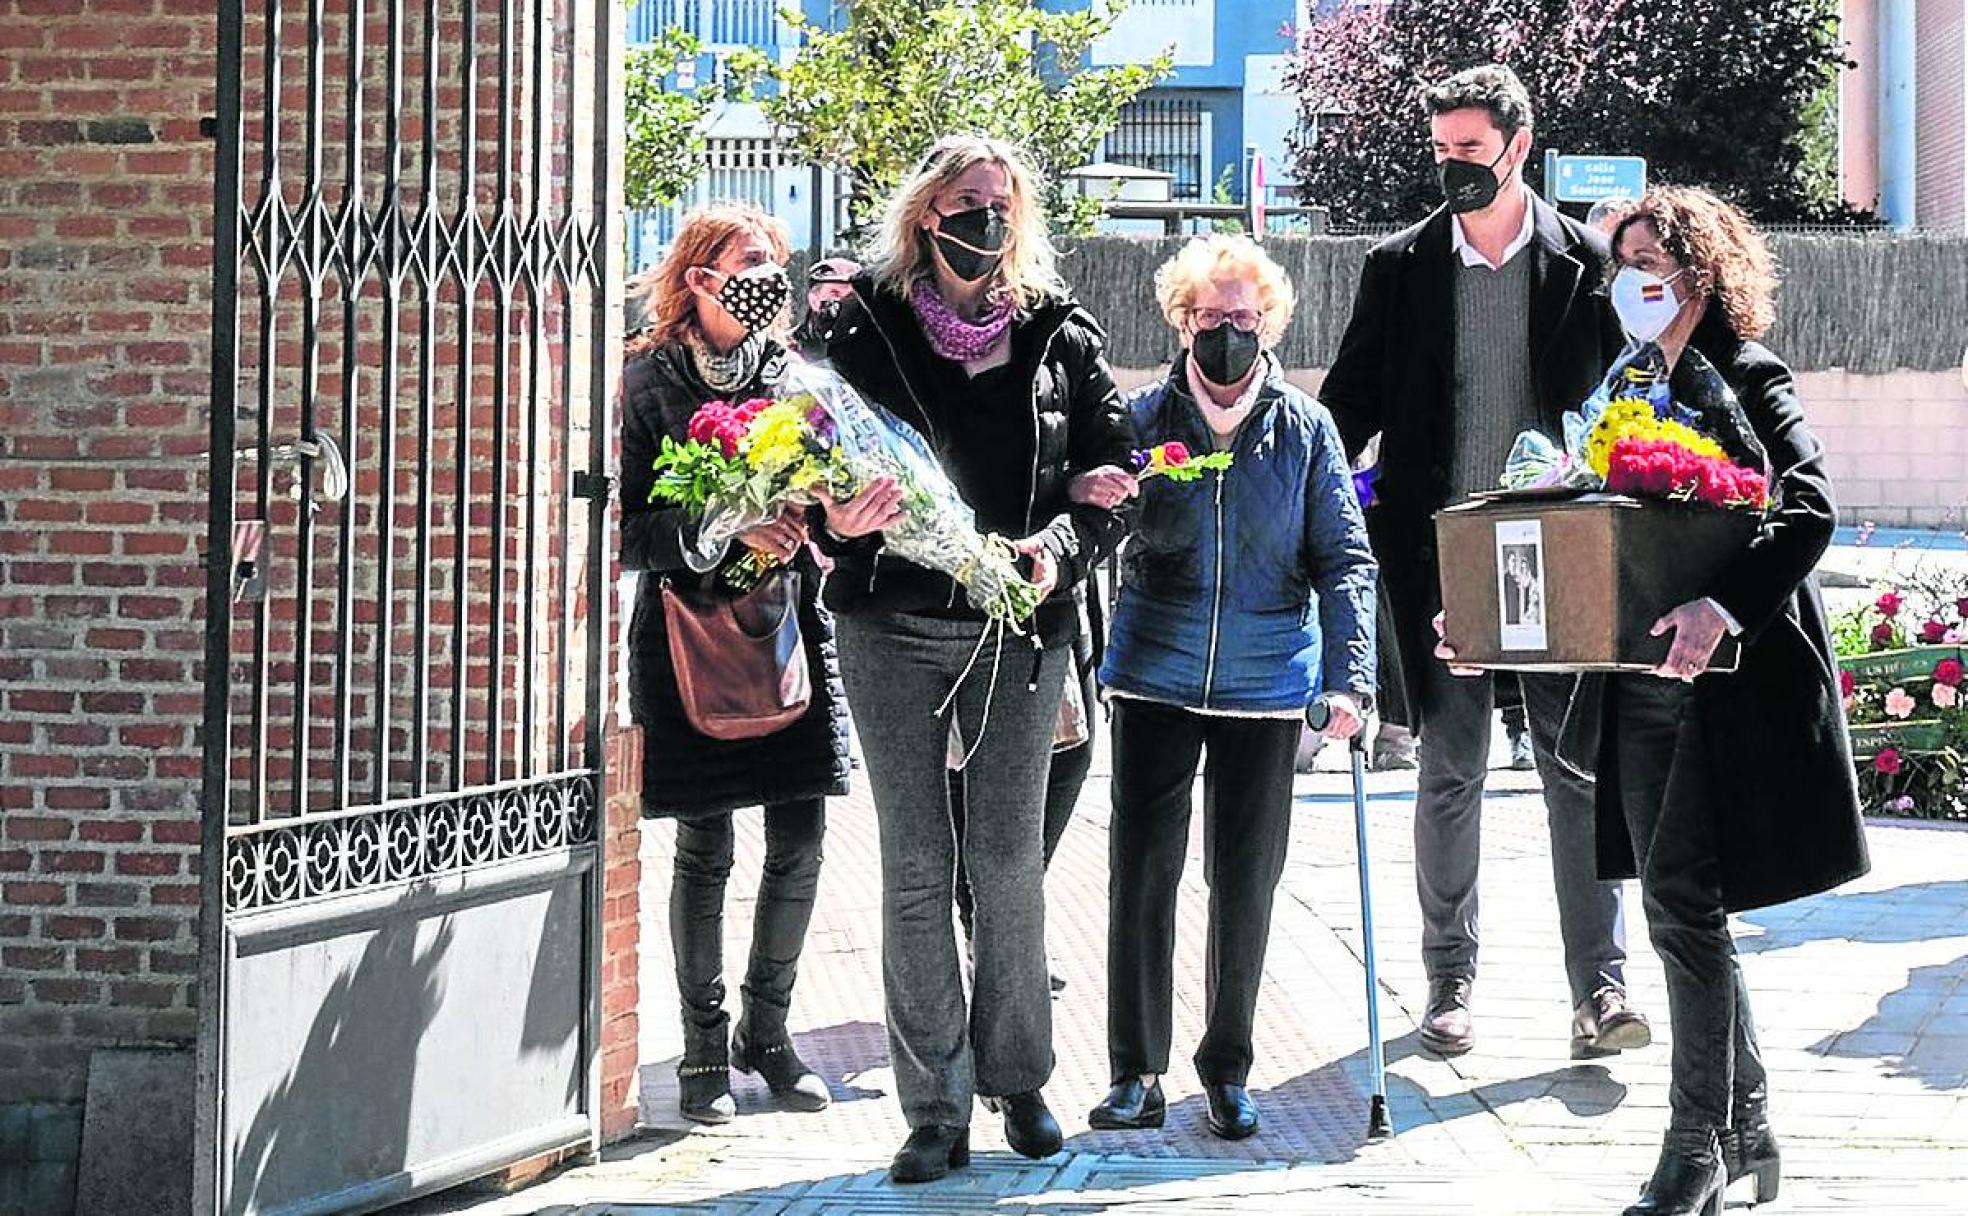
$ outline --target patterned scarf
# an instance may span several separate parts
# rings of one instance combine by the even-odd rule
[[[697,373],[707,386],[717,393],[724,394],[735,392],[751,382],[758,373],[765,347],[765,339],[762,333],[754,332],[737,346],[724,353],[717,353],[693,328],[684,331],[684,343]]]
[[[943,358],[960,363],[975,363],[995,350],[1004,339],[1016,311],[1010,298],[1000,298],[978,322],[967,321],[956,313],[927,278],[917,280],[911,287],[908,300],[933,350]]]

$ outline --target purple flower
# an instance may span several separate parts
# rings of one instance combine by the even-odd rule
[[[1130,463],[1133,470],[1139,472],[1147,468],[1152,460],[1150,450],[1136,449],[1130,452]]]
[[[1352,477],[1353,489],[1360,504],[1363,509],[1372,505],[1375,497],[1374,490],[1378,475],[1378,465],[1353,472]]]
[[[816,438],[823,444],[831,444],[836,434],[836,429],[833,419],[823,407],[815,405],[808,409],[805,418],[806,423]]]

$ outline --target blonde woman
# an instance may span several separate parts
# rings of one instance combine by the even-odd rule
[[[1210,890],[1204,1036],[1193,1058],[1204,1087],[1209,1130],[1227,1140],[1254,1134],[1259,1114],[1245,1087],[1252,1060],[1252,1023],[1267,942],[1273,891],[1284,867],[1299,724],[1318,702],[1328,737],[1344,739],[1362,729],[1374,692],[1375,564],[1337,430],[1323,406],[1287,383],[1272,351],[1290,321],[1295,295],[1281,268],[1247,237],[1219,235],[1190,242],[1156,273],[1157,300],[1184,348],[1164,377],[1129,398],[1138,447],[1180,442],[1192,452],[1229,451],[1232,465],[1190,483],[1153,478],[1143,486],[1138,529],[1124,550],[1120,595],[1100,676],[1113,701],[1113,801],[1110,831],[1109,1050],[1113,1089],[1088,1118],[1100,1130],[1160,1127],[1167,1111],[1160,1084],[1170,1054],[1175,902],[1186,854],[1195,774],[1203,768],[1206,877]]]
[[[808,548],[808,522],[792,512],[745,533],[707,570],[698,558],[694,526],[680,509],[650,503],[654,460],[665,437],[683,441],[693,412],[712,399],[742,400],[769,394],[788,358],[771,333],[781,323],[787,299],[788,237],[783,223],[746,204],[720,203],[686,216],[667,259],[648,277],[645,304],[649,325],[630,347],[623,374],[623,566],[642,573],[627,641],[632,719],[644,728],[642,814],[678,820],[669,916],[685,1041],[679,1076],[681,1114],[699,1122],[722,1123],[734,1116],[728,1066],[760,1073],[781,1102],[797,1110],[819,1111],[831,1101],[827,1084],[798,1058],[786,1029],[793,985],[815,898],[827,796],[847,793],[846,728],[829,616],[817,601],[821,574]],[[788,560],[800,574],[800,628],[814,677],[809,711],[793,725],[761,738],[725,742],[702,734],[685,718],[658,588],[670,579],[718,585],[718,569],[750,546]],[[734,849],[733,809],[763,805],[765,859],[743,992],[743,1015],[727,1049],[722,910]]]
[[[1103,358],[1101,330],[1068,296],[1055,270],[1034,175],[1015,148],[994,140],[955,135],[938,141],[889,202],[876,243],[835,328],[828,354],[840,375],[924,435],[984,529],[1012,538],[1045,596],[1023,637],[991,629],[950,578],[883,553],[880,531],[893,517],[892,499],[829,506],[820,543],[837,561],[826,594],[839,619],[842,664],[881,828],[884,973],[890,1041],[900,1098],[912,1132],[889,1170],[895,1182],[929,1181],[967,1163],[973,1095],[1002,1111],[1009,1146],[1034,1159],[1059,1151],[1062,1135],[1040,1092],[1053,1068],[1043,886],[1043,810],[1054,727],[1078,629],[1073,589],[1116,540],[1122,524],[1113,510],[1068,499],[1075,478],[1086,495],[1127,496],[1129,429]],[[974,910],[974,977],[968,1008],[951,915],[956,851],[945,752],[953,728],[968,758],[963,853]]]

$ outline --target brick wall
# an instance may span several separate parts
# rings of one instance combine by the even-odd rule
[[[1826,448],[1827,461],[1842,518],[1849,525],[1867,521],[1883,526],[1922,526],[1968,529],[1968,372],[1898,372],[1872,376],[1835,370],[1798,373],[1798,390],[1812,428]],[[1161,369],[1115,369],[1115,377],[1124,390],[1149,382]],[[1289,372],[1291,381],[1315,394],[1324,374],[1319,368]]]
[[[197,124],[212,105],[212,19],[154,0],[8,0],[0,9],[0,621],[0,1104],[79,1101],[90,1045],[187,1042],[195,1033],[197,810],[201,569],[196,544],[203,528],[212,153]]]

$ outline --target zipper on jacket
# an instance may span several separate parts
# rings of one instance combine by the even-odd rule
[[[1202,708],[1209,708],[1217,651],[1224,581],[1223,492],[1223,472],[1218,470],[1214,479],[1214,538],[1216,549],[1215,575],[1202,698]]]

